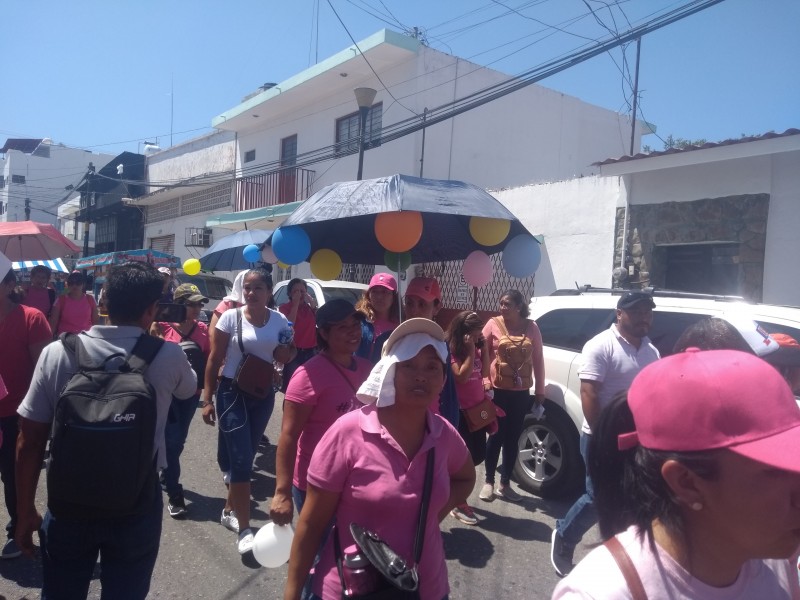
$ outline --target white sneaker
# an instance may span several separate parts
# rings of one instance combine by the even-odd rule
[[[489,502],[494,499],[494,489],[493,484],[489,483],[485,483],[482,487],[479,495],[479,499]]]
[[[237,545],[239,555],[242,555],[253,550],[254,542],[254,536],[251,529],[247,528],[246,530],[239,534]]]
[[[239,523],[237,518],[233,510],[226,514],[225,510],[223,509],[220,521],[223,526],[232,531],[239,534]]]
[[[223,482],[227,487],[230,483],[230,473],[231,472],[227,471],[222,473],[223,477]]]

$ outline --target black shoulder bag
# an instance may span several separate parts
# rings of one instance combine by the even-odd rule
[[[379,581],[376,589],[370,591],[350,590],[344,578],[342,552],[338,532],[334,529],[334,546],[337,568],[342,586],[342,598],[348,600],[420,600],[417,568],[422,552],[432,484],[435,455],[434,447],[428,450],[422,498],[414,545],[414,564],[410,565],[400,556],[377,534],[355,523],[350,523],[350,531],[360,551],[378,573],[374,580]]]

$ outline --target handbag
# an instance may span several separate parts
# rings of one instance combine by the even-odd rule
[[[435,452],[432,447],[428,452],[422,498],[415,538],[414,551],[414,564],[410,565],[399,555],[377,534],[355,523],[350,523],[350,531],[359,549],[377,572],[382,583],[377,590],[358,593],[348,589],[343,573],[342,554],[338,531],[334,530],[334,546],[337,568],[342,586],[342,598],[349,600],[420,600],[417,568],[422,552],[431,491],[435,456]]]
[[[243,394],[258,399],[263,399],[272,391],[273,379],[273,367],[272,363],[245,352],[242,340],[242,308],[237,308],[237,338],[242,357],[237,367],[232,383],[234,389]]]
[[[485,397],[480,403],[470,408],[461,410],[466,420],[469,431],[472,432],[477,431],[486,427],[497,420],[497,413],[496,408],[491,398]]]

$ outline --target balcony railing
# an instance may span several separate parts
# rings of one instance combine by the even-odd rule
[[[235,210],[240,211],[284,204],[300,200],[304,200],[310,196],[316,171],[295,167],[286,167],[270,172],[241,178],[236,180],[236,197]]]

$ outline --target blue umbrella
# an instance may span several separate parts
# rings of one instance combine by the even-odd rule
[[[272,230],[243,230],[224,237],[213,244],[199,259],[203,270],[212,271],[231,271],[247,269],[251,267],[253,263],[248,263],[243,256],[243,251],[246,246],[253,244],[259,245],[264,243],[272,233]]]

